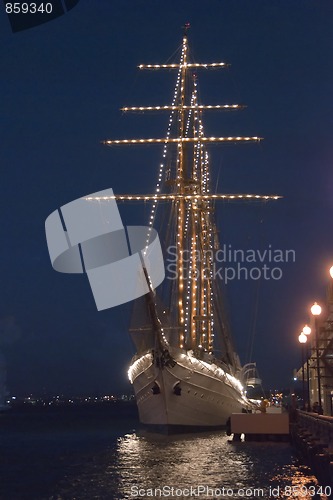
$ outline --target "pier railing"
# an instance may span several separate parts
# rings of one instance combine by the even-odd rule
[[[332,449],[333,454],[333,417],[318,415],[317,413],[313,413],[301,411],[298,411],[298,423],[301,428],[309,433],[313,438],[323,444],[325,448]]]
[[[321,485],[333,487],[333,417],[324,416],[313,413],[298,410],[296,422],[292,423],[290,427],[293,444],[298,451],[304,461],[309,465],[319,481]]]

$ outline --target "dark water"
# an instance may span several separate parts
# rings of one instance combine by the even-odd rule
[[[112,500],[136,498],[290,498],[326,498],[308,469],[298,463],[289,444],[281,443],[229,443],[226,435],[222,432],[172,437],[164,437],[140,432],[135,407],[129,403],[117,404],[106,407],[92,407],[24,409],[0,414],[0,498],[5,500],[18,499],[47,499],[56,500],[79,499],[108,499]]]

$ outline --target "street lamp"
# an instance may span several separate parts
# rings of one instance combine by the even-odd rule
[[[309,335],[311,332],[311,328],[306,324],[303,328],[302,333],[306,334],[304,335]]]
[[[306,360],[307,380],[307,395],[308,407],[310,410],[310,384],[309,365],[309,352],[306,343]],[[311,332],[311,328],[306,324],[303,328],[302,333],[304,334],[308,337],[309,336]]]
[[[315,333],[316,348],[317,368],[318,393],[319,405],[319,411],[322,415],[323,412],[322,410],[321,389],[320,369],[319,356],[319,348],[318,327],[318,323],[317,318],[321,313],[321,306],[316,302],[312,305],[311,310],[311,312],[314,317]]]
[[[302,331],[298,338],[299,341],[301,345],[302,361],[302,391],[303,405],[303,409],[305,409],[305,386],[304,367],[304,345],[307,341],[307,337],[305,333],[303,332]]]

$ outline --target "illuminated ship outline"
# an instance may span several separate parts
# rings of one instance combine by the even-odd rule
[[[178,70],[172,105],[123,107],[122,112],[171,111],[166,138],[130,139],[107,139],[102,142],[108,146],[152,144],[163,144],[162,162],[160,163],[155,194],[118,194],[111,198],[121,201],[152,201],[152,206],[149,221],[149,228],[153,228],[159,204],[169,202],[174,228],[173,243],[177,252],[176,267],[176,278],[170,286],[172,300],[168,308],[159,299],[159,289],[155,291],[151,288],[147,271],[146,278],[150,290],[139,307],[145,308],[146,321],[129,329],[137,349],[128,371],[128,376],[134,388],[141,423],[154,429],[169,432],[211,429],[224,426],[231,413],[250,407],[244,388],[245,374],[249,369],[247,365],[242,369],[238,356],[235,351],[223,311],[223,298],[219,290],[219,285],[212,277],[212,260],[204,250],[220,248],[213,214],[213,202],[220,200],[268,201],[280,199],[278,195],[232,194],[212,194],[209,187],[209,158],[205,145],[209,143],[246,143],[261,142],[261,137],[206,137],[203,130],[202,112],[206,110],[230,111],[244,109],[244,105],[233,104],[217,105],[203,105],[198,103],[196,70],[229,67],[226,63],[189,63],[188,29],[190,25],[185,25],[181,49],[180,63],[176,64],[139,64],[139,70]],[[223,355],[219,358],[213,349],[218,332],[223,345]],[[170,165],[168,155],[175,144],[177,149],[174,161]],[[185,262],[183,257],[185,248],[190,254],[189,262]],[[197,252],[202,253],[202,261],[196,258]]]

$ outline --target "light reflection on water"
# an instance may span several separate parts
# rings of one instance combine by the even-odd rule
[[[292,455],[292,449],[288,443],[229,443],[224,433],[218,433],[199,435],[185,435],[174,437],[166,437],[150,434],[138,434],[134,432],[118,438],[116,445],[90,459],[78,475],[61,488],[53,498],[61,499],[74,498],[83,499],[102,498],[120,500],[131,498],[200,498],[302,498],[307,500],[311,498],[324,499],[329,498],[322,494],[313,495],[314,491],[308,488],[317,484],[315,479],[306,467],[300,467]],[[199,486],[207,488],[204,492],[197,489]],[[80,490],[80,496],[75,495]]]

